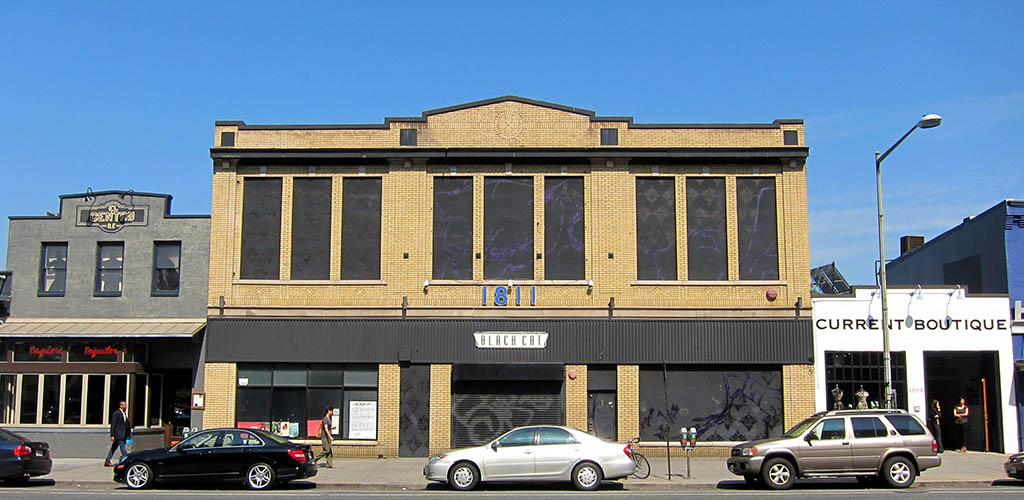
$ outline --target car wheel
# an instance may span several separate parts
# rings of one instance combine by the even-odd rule
[[[774,458],[766,461],[762,467],[762,481],[768,488],[776,490],[783,490],[788,489],[792,486],[795,479],[795,470],[792,464],[789,460],[782,458]]]
[[[132,463],[126,470],[125,475],[125,483],[129,488],[136,489],[144,489],[150,487],[153,481],[153,473],[151,468],[146,463]]]
[[[575,466],[572,472],[572,482],[577,489],[586,491],[595,490],[599,487],[602,479],[602,473],[599,467],[595,464],[591,462],[584,462]]]
[[[893,488],[906,488],[912,485],[916,477],[916,471],[911,461],[904,457],[898,456],[888,459],[883,465],[881,475],[886,484]]]
[[[275,473],[273,468],[268,463],[258,462],[249,467],[246,473],[246,484],[250,489],[259,490],[266,489],[273,485],[275,478]]]
[[[459,462],[452,466],[449,471],[448,478],[448,484],[452,489],[462,491],[468,491],[474,489],[478,484],[480,479],[478,467],[469,462]]]

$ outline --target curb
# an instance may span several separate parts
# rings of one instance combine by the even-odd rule
[[[743,491],[749,490],[744,486],[740,486],[741,482],[732,481],[738,488],[721,488],[720,484],[725,481],[713,482],[702,481],[698,482],[683,479],[677,482],[610,482],[600,489],[606,491],[633,491],[712,490],[717,489]],[[342,482],[322,483],[314,481],[307,481],[316,485],[311,489],[336,490],[370,490],[393,491],[449,491],[445,486],[429,486],[437,483],[404,483],[350,483]],[[911,488],[952,488],[972,486],[991,486],[1004,478],[997,479],[945,480],[917,480]],[[101,481],[97,480],[76,480],[60,479],[54,480],[54,486],[71,487],[92,487],[96,486],[119,487],[123,485],[112,480]]]

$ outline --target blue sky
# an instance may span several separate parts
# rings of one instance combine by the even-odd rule
[[[5,2],[0,13],[0,217],[0,250],[7,247],[6,217],[57,211],[59,194],[116,189],[170,193],[175,214],[210,213],[213,121],[239,119],[251,123],[382,123],[384,116],[416,116],[425,110],[510,94],[593,110],[600,115],[627,115],[642,123],[769,122],[777,118],[804,118],[809,149],[808,179],[812,267],[834,261],[852,284],[874,284],[873,266],[878,257],[873,153],[887,148],[927,112],[945,117],[940,128],[917,131],[883,164],[888,257],[897,256],[899,235],[920,233],[929,239],[1006,198],[1024,198],[1017,121],[1024,117],[1022,2],[728,2],[716,7],[707,2],[255,2]]]

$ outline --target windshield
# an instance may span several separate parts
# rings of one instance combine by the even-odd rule
[[[798,437],[804,434],[813,424],[819,420],[819,417],[812,417],[804,420],[792,428],[782,436],[788,438]]]

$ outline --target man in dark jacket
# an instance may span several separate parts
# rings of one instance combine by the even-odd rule
[[[125,401],[120,401],[118,409],[113,412],[110,418],[110,435],[111,445],[107,456],[105,460],[105,466],[110,467],[114,467],[111,462],[115,449],[119,448],[122,457],[127,454],[126,447],[126,441],[131,437],[131,425],[126,414],[127,405]]]

